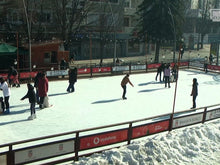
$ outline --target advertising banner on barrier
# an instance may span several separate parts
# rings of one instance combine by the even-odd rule
[[[132,67],[131,65],[131,70],[146,70],[146,65],[133,65]]]
[[[220,66],[212,65],[208,65],[208,69],[212,70],[216,70],[220,71]]]
[[[123,141],[127,140],[128,136],[128,130],[126,129],[127,130],[122,130],[106,133],[99,134],[86,137],[82,137],[80,140],[80,150],[88,149],[98,147],[107,145],[112,144],[119,142],[123,142]]]
[[[88,74],[92,71],[91,70],[90,68],[81,68],[77,69],[78,73],[79,74]]]
[[[47,71],[46,73],[47,77],[59,76],[63,76],[68,75],[68,70],[53,70],[51,71]]]
[[[156,64],[148,64],[147,67],[149,69],[157,68],[162,64],[158,63]]]
[[[75,146],[75,142],[74,140],[70,140],[68,141],[62,142],[54,144],[50,144],[33,148],[29,149],[26,149],[18,151],[15,152],[15,164],[17,164],[31,161],[38,160],[49,157],[62,155],[64,154],[73,153],[74,151]]]
[[[2,78],[7,79],[8,74],[1,73],[0,76],[0,77],[4,77]]]
[[[20,77],[20,79],[31,78],[29,77],[34,78],[36,76],[37,72],[21,72],[20,75],[19,79]]]
[[[92,68],[92,72],[94,73],[107,72],[111,72],[111,67],[98,67],[96,68]]]
[[[216,109],[214,110],[208,111],[206,115],[206,119],[204,120],[209,120],[213,119],[218,118],[220,117],[220,109]]]
[[[128,71],[129,70],[129,66],[114,66],[116,67],[112,67],[112,71],[116,71],[114,72],[119,71]]]
[[[145,136],[150,135],[156,133],[157,133],[168,130],[169,128],[169,120],[165,121],[164,121],[156,123],[150,124],[134,127],[132,130],[132,138],[136,138]]]
[[[185,126],[194,124],[202,122],[203,117],[203,113],[199,114],[198,114],[190,116],[183,117],[174,119],[173,122],[173,128],[176,128]]]

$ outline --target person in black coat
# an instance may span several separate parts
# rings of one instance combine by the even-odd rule
[[[36,90],[36,96],[37,104],[41,103],[40,102],[39,94],[38,89],[38,85],[39,79],[42,75],[41,71],[40,73],[39,71],[36,76],[34,78],[34,86]]]
[[[193,81],[192,90],[191,95],[193,98],[193,107],[190,109],[196,108],[196,98],[198,94],[198,83],[196,78],[194,78]]]
[[[30,120],[32,120],[36,118],[35,109],[36,99],[36,95],[34,89],[34,88],[29,82],[27,85],[28,91],[26,95],[22,98],[20,99],[23,100],[27,98],[29,99],[31,114],[32,115],[27,118]]]
[[[67,92],[74,92],[75,90],[74,85],[76,81],[77,83],[77,68],[73,68],[75,69],[70,69],[69,72],[69,85],[67,89]]]
[[[163,67],[163,62],[157,69],[157,74],[155,78],[156,82],[157,80],[158,75],[159,77],[160,83],[161,81],[161,72],[162,72],[164,68]]]

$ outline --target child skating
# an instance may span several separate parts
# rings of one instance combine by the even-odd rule
[[[35,108],[36,100],[36,95],[34,89],[34,88],[29,82],[27,85],[28,91],[26,95],[22,98],[20,99],[23,100],[27,98],[29,99],[31,114],[28,118],[28,120],[32,120],[36,118]]]

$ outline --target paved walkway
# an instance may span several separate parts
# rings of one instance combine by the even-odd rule
[[[197,50],[185,51],[182,60],[189,60],[205,58],[205,56],[209,57],[210,47],[210,45],[204,45],[204,48],[199,50],[198,52]],[[152,63],[154,59],[154,51],[153,53],[142,56],[128,57],[121,58],[119,59],[123,62],[121,63],[126,63],[135,62],[144,63],[149,62],[147,63]],[[169,50],[161,50],[160,53],[159,61],[167,61],[171,62],[173,59],[173,52],[172,52]],[[90,64],[93,65],[99,66],[100,60],[101,59],[94,59],[90,60],[85,60],[75,61],[75,64],[78,65],[89,65],[90,67]],[[112,58],[110,59],[103,59],[103,65],[113,63],[113,59]],[[176,52],[175,54],[175,58],[177,62],[178,61],[179,53],[180,52]]]

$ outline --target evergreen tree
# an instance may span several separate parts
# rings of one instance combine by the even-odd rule
[[[175,42],[174,45],[180,36],[181,38],[182,32],[181,28],[184,21],[184,8],[185,10],[184,1],[182,0],[144,0],[140,6],[138,8],[138,14],[140,17],[138,28],[139,36],[143,36],[144,40],[151,41],[156,44],[155,61],[155,62],[159,62],[159,52],[160,46],[163,41],[167,41],[169,40]],[[176,45],[175,48],[176,50]]]

